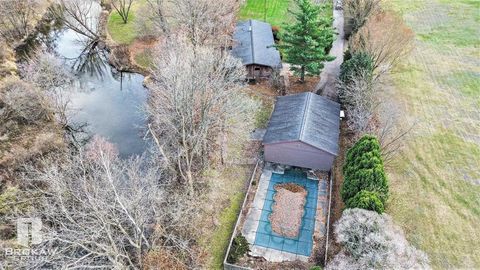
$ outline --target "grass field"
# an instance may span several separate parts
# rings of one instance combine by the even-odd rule
[[[389,95],[397,104],[402,111],[403,121],[408,123],[418,122],[408,139],[403,153],[399,156],[393,169],[389,172],[392,196],[387,211],[405,230],[409,241],[427,253],[434,268],[438,269],[455,268],[480,269],[480,47],[480,0],[391,0],[387,2],[390,7],[402,13],[407,23],[416,33],[416,47],[411,56],[399,66],[391,77],[393,86]]]
[[[247,0],[240,10],[240,19],[255,19],[269,22],[270,24],[278,26],[282,26],[282,24],[290,22],[292,18],[287,9],[293,5],[293,0]]]
[[[107,29],[112,39],[116,42],[120,44],[124,44],[129,45],[134,41],[137,36],[138,32],[135,25],[136,25],[137,16],[142,16],[141,14],[137,14],[140,7],[146,3],[145,0],[141,0],[133,3],[129,14],[128,21],[125,25],[120,15],[114,9],[111,13],[108,19]]]

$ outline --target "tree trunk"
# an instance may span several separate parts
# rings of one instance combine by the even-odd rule
[[[305,66],[301,66],[301,83],[305,83]]]

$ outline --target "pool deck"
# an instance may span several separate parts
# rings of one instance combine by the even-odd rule
[[[324,236],[328,203],[327,198],[327,179],[321,179],[317,181],[306,180],[310,182],[310,188],[311,196],[316,197],[316,204],[308,206],[316,210],[314,214],[308,214],[314,221],[314,225],[310,223],[310,227],[300,233],[309,233],[309,235],[304,234],[299,236],[300,239],[287,239],[269,231],[270,235],[270,239],[276,238],[281,243],[269,243],[264,241],[260,238],[266,236],[264,227],[265,223],[265,205],[271,198],[272,187],[276,180],[272,180],[274,170],[272,166],[265,166],[258,184],[254,199],[249,209],[244,223],[242,229],[242,233],[250,244],[250,249],[249,256],[262,257],[271,262],[295,261],[296,260],[307,262],[312,253],[316,243]],[[291,249],[291,244],[295,245],[294,249],[298,248],[298,250],[291,252],[285,250]],[[312,182],[317,184],[315,188],[311,187]],[[302,221],[302,228],[308,224],[303,224],[306,219]],[[278,247],[283,245],[284,248]]]

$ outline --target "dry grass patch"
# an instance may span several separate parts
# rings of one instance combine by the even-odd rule
[[[427,253],[435,269],[456,268],[480,268],[480,232],[477,227],[480,222],[480,96],[478,95],[480,70],[480,62],[478,50],[479,38],[478,22],[480,18],[478,11],[478,1],[458,0],[413,1],[395,0],[389,2],[390,6],[402,12],[407,22],[416,33],[416,47],[411,56],[399,66],[391,77],[393,86],[387,94],[401,109],[404,123],[418,122],[413,131],[407,139],[404,151],[397,159],[394,168],[389,171],[392,197],[386,210],[404,229],[410,242]],[[415,4],[410,7],[408,3]]]

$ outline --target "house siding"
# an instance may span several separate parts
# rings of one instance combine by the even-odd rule
[[[311,146],[302,142],[299,141],[295,142],[284,142],[264,145],[265,161],[305,168],[327,171],[331,170],[335,156],[329,153]]]
[[[247,79],[255,80],[256,79],[267,79],[270,77],[273,70],[271,67],[264,66],[260,65],[256,65],[255,64],[251,65],[247,65],[246,67],[247,71]]]

